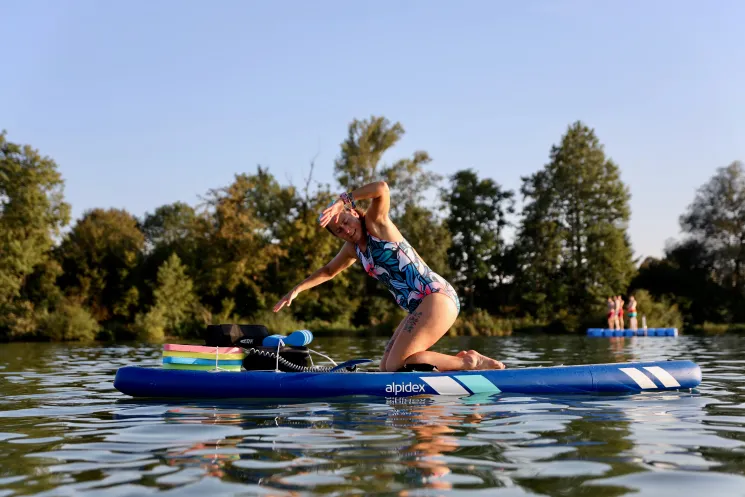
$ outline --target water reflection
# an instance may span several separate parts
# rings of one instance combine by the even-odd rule
[[[441,343],[440,350],[452,352],[469,346],[504,359],[510,367],[674,359],[692,359],[700,364],[705,381],[696,392],[658,393],[624,396],[531,396],[509,395],[385,400],[353,398],[311,402],[222,402],[156,403],[127,398],[112,388],[113,372],[123,364],[159,364],[159,347],[79,347],[59,345],[7,345],[0,349],[0,462],[0,495],[137,495],[173,492],[182,495],[347,495],[351,494],[420,495],[623,495],[638,491],[643,495],[664,495],[669,488],[690,490],[705,484],[717,488],[717,495],[741,495],[745,484],[745,341],[738,337],[625,338],[614,340],[542,335],[479,339],[456,338]],[[337,359],[380,355],[385,340],[319,339],[318,349]]]

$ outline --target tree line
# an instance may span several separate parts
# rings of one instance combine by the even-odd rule
[[[666,248],[664,257],[635,261],[628,233],[630,190],[621,179],[619,166],[607,156],[594,130],[580,121],[571,123],[550,151],[547,163],[522,180],[517,193],[467,167],[445,178],[427,169],[432,159],[424,150],[386,164],[382,159],[404,136],[404,126],[380,116],[352,120],[334,163],[334,183],[313,180],[313,161],[302,185],[281,184],[266,167],[235,174],[232,184],[208,190],[196,205],[179,202],[163,205],[139,217],[119,208],[93,208],[72,223],[61,174],[55,161],[30,146],[10,142],[5,131],[0,134],[0,340],[161,339],[165,336],[196,338],[207,323],[259,321],[279,333],[301,328],[315,330],[377,330],[390,333],[403,316],[385,290],[355,267],[299,297],[287,311],[275,315],[270,308],[288,290],[335,255],[341,243],[316,225],[317,214],[338,194],[379,179],[389,183],[392,220],[432,268],[452,282],[461,297],[463,310],[452,334],[497,334],[519,329],[574,331],[603,325],[607,296],[634,293],[651,327],[745,322],[745,176],[740,161],[719,169],[700,189],[679,222],[687,236]],[[515,206],[519,193],[524,205],[519,213]],[[506,241],[505,230],[514,230],[514,240]]]

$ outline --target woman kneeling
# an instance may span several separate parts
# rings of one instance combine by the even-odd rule
[[[390,291],[399,306],[409,313],[399,325],[387,345],[380,365],[381,371],[397,371],[414,364],[425,364],[433,366],[442,371],[484,369],[504,369],[504,365],[473,350],[462,351],[454,356],[428,350],[441,338],[454,323],[460,311],[459,299],[453,287],[442,277],[430,269],[389,218],[390,196],[386,182],[375,182],[348,193],[343,194],[319,215],[319,224],[344,242],[342,249],[332,260],[295,287],[274,306],[274,313],[289,305],[299,293],[332,279],[359,259],[368,275],[383,283]],[[355,200],[371,199],[371,204],[366,213],[356,207]]]

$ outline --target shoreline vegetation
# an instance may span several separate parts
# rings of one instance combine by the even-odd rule
[[[587,328],[607,327],[606,299],[612,295],[635,296],[639,314],[650,327],[675,327],[687,334],[745,333],[745,170],[739,161],[712,170],[712,177],[691,196],[691,203],[679,219],[684,239],[669,242],[663,257],[634,260],[629,231],[631,187],[623,182],[620,167],[607,155],[594,130],[579,121],[570,124],[548,152],[547,162],[522,179],[519,191],[512,191],[466,167],[445,178],[431,171],[429,153],[420,150],[387,163],[382,160],[404,136],[404,126],[379,115],[351,122],[333,164],[333,182],[314,178],[315,162],[301,166],[304,184],[280,184],[267,167],[257,166],[253,172],[236,172],[232,184],[208,190],[197,206],[177,201],[138,217],[123,209],[103,207],[88,209],[73,221],[64,194],[63,167],[30,145],[12,143],[4,129],[0,135],[0,341],[184,341],[198,339],[208,323],[261,323],[277,334],[306,328],[319,336],[338,334],[389,335],[404,316],[387,292],[355,265],[330,282],[305,292],[281,313],[270,312],[275,302],[307,274],[323,265],[339,251],[339,243],[315,223],[319,212],[342,192],[372,181],[387,181],[392,197],[391,217],[427,263],[452,283],[461,298],[462,311],[449,336],[498,336],[534,332],[584,334]],[[497,175],[509,174],[509,168],[496,166]]]

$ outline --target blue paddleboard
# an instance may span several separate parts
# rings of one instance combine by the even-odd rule
[[[545,367],[532,367],[497,370],[444,372],[373,372],[340,370],[340,372],[306,372],[244,371],[238,372],[173,370],[156,367],[126,366],[118,369],[114,383],[115,389],[132,397],[228,399],[247,398],[326,398],[342,396],[363,396],[396,397],[419,395],[447,395],[464,396],[488,393],[563,394],[634,393],[649,391],[679,390],[695,388],[701,381],[701,369],[692,361],[680,360]]]

